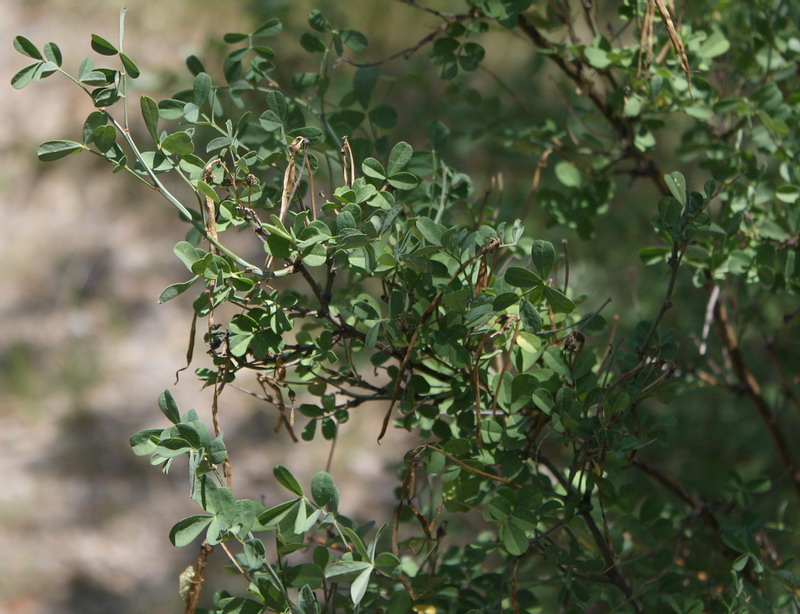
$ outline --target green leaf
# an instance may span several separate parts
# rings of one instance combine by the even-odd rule
[[[368,45],[368,40],[366,36],[360,32],[355,30],[346,30],[341,30],[339,34],[342,42],[353,51],[358,52],[364,51]]]
[[[322,585],[324,578],[324,572],[317,564],[306,563],[286,569],[285,574],[286,581],[292,588],[300,588],[307,585],[310,589],[318,588]]]
[[[586,47],[584,50],[584,54],[589,64],[593,67],[599,69],[603,69],[607,67],[612,63],[606,51],[597,47]]]
[[[506,292],[499,295],[493,300],[492,307],[494,311],[502,311],[515,304],[520,300],[520,296],[514,292]]]
[[[12,86],[16,89],[22,89],[33,80],[40,65],[40,63],[36,63],[27,66],[20,70],[12,77],[11,82]]]
[[[285,97],[280,91],[273,90],[268,92],[266,97],[269,109],[276,114],[281,121],[285,120],[287,112],[287,107]]]
[[[282,22],[277,18],[271,18],[258,27],[253,33],[253,36],[271,37],[279,33],[282,29]]]
[[[201,60],[197,56],[192,54],[186,58],[186,65],[189,70],[192,74],[194,76],[202,72],[206,72],[205,68]]]
[[[448,126],[437,120],[431,120],[428,125],[428,140],[433,150],[440,150],[445,145],[449,137],[450,132]]]
[[[535,240],[532,246],[531,254],[533,263],[542,279],[546,279],[549,275],[555,260],[555,249],[551,242],[540,240]]]
[[[304,495],[302,488],[288,468],[282,465],[276,465],[273,470],[273,475],[278,483],[291,492],[301,497],[305,496]]]
[[[96,127],[92,134],[90,139],[101,152],[106,153],[115,144],[116,138],[116,129],[110,125]]]
[[[318,73],[295,73],[292,78],[292,84],[295,90],[299,93],[303,93],[313,88],[318,84],[320,77]]]
[[[309,586],[303,586],[300,591],[297,598],[297,606],[300,610],[299,614],[319,614],[320,608],[315,595]]]
[[[458,63],[462,70],[467,71],[472,71],[478,68],[485,55],[485,48],[479,44],[472,42],[467,42],[462,47],[458,57]]]
[[[190,443],[182,438],[175,437],[163,439],[156,444],[156,453],[165,458],[173,458],[187,454],[193,449]]]
[[[357,70],[353,78],[353,87],[356,99],[364,109],[368,108],[376,84],[380,75],[380,69],[373,67],[362,67]]]
[[[367,334],[365,338],[365,346],[369,349],[374,349],[377,343],[381,327],[381,322],[379,321],[374,324],[370,329]]]
[[[376,569],[387,575],[392,573],[401,563],[399,559],[393,553],[383,552],[385,553],[378,554],[374,562]]]
[[[128,56],[121,52],[120,53],[120,58],[121,62],[127,73],[131,78],[135,79],[140,76],[140,71],[137,65]]]
[[[540,277],[530,270],[519,267],[509,267],[504,276],[505,282],[514,287],[529,288],[537,287],[542,285],[543,281]]]
[[[154,142],[158,142],[158,125],[159,113],[157,104],[153,99],[147,96],[142,96],[140,99],[140,105],[143,118],[146,126]]]
[[[214,189],[203,180],[198,180],[196,184],[197,190],[199,193],[216,203],[220,202],[220,197]]]
[[[442,225],[438,224],[429,218],[421,216],[415,220],[416,227],[427,242],[433,245],[440,246],[442,245],[442,237],[446,229]]]
[[[419,183],[419,178],[414,174],[406,172],[401,172],[390,176],[387,180],[389,185],[399,190],[413,190]]]
[[[28,39],[22,36],[16,36],[13,40],[13,45],[16,50],[22,54],[37,60],[42,60],[43,58],[37,47]]]
[[[160,148],[171,154],[182,156],[191,154],[194,150],[194,145],[191,136],[186,132],[182,131],[168,135],[160,144]]]
[[[523,299],[521,302],[519,313],[522,326],[525,331],[535,333],[541,330],[543,326],[542,319],[536,308],[528,301]]]
[[[172,544],[177,547],[182,547],[188,545],[198,537],[213,519],[214,515],[194,515],[183,519],[174,525],[170,531],[169,538]]]
[[[96,88],[91,94],[94,105],[99,108],[106,108],[111,106],[119,100],[121,96],[119,90],[115,87]]]
[[[190,271],[195,263],[204,258],[207,253],[204,250],[197,248],[187,241],[178,242],[173,249],[175,254],[186,266]]]
[[[265,611],[263,604],[248,598],[236,597],[225,602],[225,607],[221,610],[221,614],[260,614]]]
[[[282,521],[298,503],[303,504],[302,500],[294,500],[281,503],[261,513],[258,517],[258,522],[266,527],[276,525]]]
[[[158,405],[162,412],[171,423],[176,424],[180,423],[180,413],[177,404],[169,390],[164,390],[159,396],[158,401]]]
[[[324,53],[326,49],[325,44],[317,37],[307,32],[306,32],[301,35],[300,42],[301,46],[307,51],[314,53]]]
[[[271,110],[266,110],[259,118],[259,123],[264,130],[271,132],[278,130],[283,127],[283,123],[280,117],[276,113]]]
[[[360,603],[364,596],[368,587],[370,577],[373,568],[369,568],[360,573],[356,579],[352,583],[350,589],[351,598],[356,607]]]
[[[309,25],[315,30],[321,32],[332,32],[332,26],[319,10],[315,9],[310,12],[308,20]]]
[[[43,143],[37,148],[37,156],[39,160],[47,162],[56,160],[86,148],[83,144],[68,140],[56,140]]]
[[[370,558],[366,547],[363,541],[359,535],[354,530],[349,527],[345,527],[344,531],[347,537],[358,553],[363,559],[368,560]]]
[[[580,171],[573,165],[565,161],[559,161],[555,167],[555,173],[557,178],[564,186],[572,188],[579,187],[581,186],[582,182]]]
[[[46,58],[60,68],[62,64],[62,54],[59,48],[56,43],[52,42],[48,42],[44,47],[43,51]]]
[[[544,288],[544,295],[546,300],[552,307],[555,312],[566,313],[572,312],[575,308],[575,303],[561,292],[547,285]]]
[[[34,80],[38,80],[46,78],[55,73],[59,69],[55,63],[48,61],[46,61],[39,64],[33,78]]]
[[[201,107],[209,101],[212,89],[212,82],[211,77],[205,72],[197,74],[193,82],[193,98],[195,105],[199,108]]]
[[[325,578],[336,580],[359,574],[372,569],[372,564],[368,562],[358,561],[337,561],[329,565],[325,570]]]
[[[705,59],[712,59],[727,52],[730,48],[730,43],[720,31],[714,31],[702,44],[698,50],[698,54]]]
[[[319,472],[312,478],[311,488],[312,496],[315,502],[321,506],[328,506],[331,511],[335,513],[337,509],[339,498],[339,492],[333,481],[332,477],[327,472]]]
[[[413,148],[406,142],[400,140],[393,148],[390,153],[386,169],[386,174],[390,177],[395,175],[401,171],[409,162],[413,154]]]
[[[138,456],[143,456],[152,454],[155,452],[157,444],[155,442],[160,440],[160,436],[164,429],[145,429],[134,434],[130,439],[130,444],[133,452]]]
[[[362,162],[362,171],[366,176],[381,180],[386,180],[386,172],[381,163],[377,160],[375,158],[369,157]]]
[[[393,107],[386,104],[381,104],[370,110],[368,114],[371,122],[380,128],[389,129],[397,125],[398,117],[397,111]]]
[[[673,197],[683,206],[685,206],[687,202],[686,189],[686,182],[684,176],[679,172],[675,171],[675,172],[664,175],[664,179]]]
[[[102,55],[107,56],[115,56],[118,52],[115,46],[105,39],[95,34],[91,34],[91,46],[93,50]]]
[[[228,44],[234,44],[240,42],[249,38],[248,34],[242,33],[226,33],[223,37],[223,41]]]
[[[304,127],[295,129],[288,134],[291,139],[299,136],[306,137],[311,145],[323,142],[324,136],[321,130],[314,126],[306,126]]]
[[[198,278],[198,276],[194,276],[191,280],[170,285],[161,293],[158,299],[158,304],[162,304],[176,297],[184,292],[194,284]]]
[[[90,143],[93,134],[98,127],[107,125],[108,121],[108,116],[103,111],[95,111],[90,113],[83,125],[83,138],[85,143]]]
[[[512,556],[520,556],[526,552],[529,544],[529,541],[525,535],[526,534],[511,521],[501,526],[500,533],[500,537],[504,547]]]

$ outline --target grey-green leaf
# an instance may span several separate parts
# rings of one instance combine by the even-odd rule
[[[400,141],[395,145],[390,153],[387,165],[387,175],[390,177],[400,172],[409,162],[413,154],[413,149],[410,144],[404,141]]]
[[[361,572],[357,578],[352,582],[350,590],[352,602],[357,606],[363,598],[367,590],[372,569],[371,567]]]
[[[154,142],[158,142],[158,126],[159,112],[157,104],[153,99],[147,96],[142,96],[140,100],[140,105],[143,118],[146,126]]]
[[[387,181],[389,185],[399,190],[413,190],[419,183],[419,178],[414,174],[406,172],[400,172],[389,177]]]
[[[304,495],[302,488],[288,468],[282,465],[277,465],[273,470],[273,475],[278,483],[291,492],[301,497],[305,496]]]
[[[161,142],[160,147],[169,153],[181,156],[191,154],[194,150],[194,146],[190,135],[186,132],[181,131],[169,135]]]
[[[194,102],[197,107],[201,107],[208,102],[212,87],[212,82],[211,78],[207,73],[201,72],[194,78],[193,89]]]
[[[37,148],[37,157],[42,161],[53,161],[64,157],[77,151],[85,149],[85,145],[69,140],[56,140],[43,143]]]
[[[13,45],[16,50],[22,54],[37,60],[42,60],[42,55],[34,44],[28,39],[22,36],[16,36],[13,41]]]
[[[56,43],[52,42],[48,42],[44,47],[44,52],[45,56],[49,61],[55,63],[59,68],[62,64],[62,55],[60,50]]]
[[[312,496],[315,502],[321,506],[328,506],[334,513],[338,506],[339,496],[339,492],[333,481],[332,477],[328,473],[321,471],[313,477],[311,485]]]
[[[170,422],[177,425],[180,421],[180,413],[177,404],[169,390],[164,390],[159,396],[158,403],[159,407]]]
[[[213,515],[194,515],[183,519],[174,525],[170,531],[169,537],[172,544],[178,547],[186,546],[190,543],[204,530],[214,517]]]
[[[364,160],[362,164],[362,171],[366,176],[381,180],[386,180],[386,172],[381,163],[374,158],[370,157]]]
[[[29,65],[20,70],[12,77],[11,82],[12,86],[16,89],[21,89],[30,83],[33,79],[41,63],[37,63]]]
[[[166,302],[176,297],[184,292],[193,285],[198,278],[198,276],[194,276],[191,280],[170,285],[161,293],[158,299],[158,303],[161,304]]]
[[[255,36],[270,37],[279,33],[282,29],[282,24],[280,20],[276,18],[272,18],[265,22],[254,31],[252,35]]]

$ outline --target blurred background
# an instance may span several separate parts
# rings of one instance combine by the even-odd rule
[[[87,96],[58,74],[18,92],[8,82],[27,62],[12,47],[12,38],[20,33],[40,47],[48,41],[58,42],[71,73],[88,54],[92,32],[116,42],[120,0],[36,0],[6,4],[0,28],[0,194],[0,260],[5,266],[0,281],[0,446],[7,475],[0,497],[0,614],[88,613],[154,614],[183,611],[177,591],[177,575],[196,559],[196,548],[174,549],[168,541],[168,530],[178,519],[196,513],[179,463],[166,478],[128,450],[128,438],[136,431],[162,424],[155,399],[169,387],[183,411],[193,407],[208,420],[211,396],[187,369],[176,386],[173,373],[185,363],[192,292],[160,306],[155,301],[164,287],[187,278],[185,268],[171,253],[186,231],[165,201],[127,176],[110,174],[109,166],[87,154],[44,165],[35,158],[36,145],[51,139],[81,140],[82,121],[93,109]],[[529,43],[513,34],[489,32],[482,38],[488,54],[482,68],[454,82],[442,82],[424,58],[427,51],[383,65],[382,92],[401,113],[392,141],[401,139],[425,149],[426,126],[431,119],[446,121],[453,132],[445,154],[448,164],[473,175],[475,199],[485,196],[503,220],[520,216],[541,151],[527,150],[513,139],[514,117],[564,119],[569,86],[557,79]],[[394,0],[326,1],[298,0],[170,0],[128,1],[125,50],[143,70],[132,94],[164,98],[192,82],[183,60],[194,53],[218,76],[224,32],[248,32],[269,17],[281,17],[285,31],[270,42],[278,53],[278,77],[317,68],[318,58],[303,51],[297,41],[310,9],[318,6],[333,24],[362,30],[371,40],[363,59],[379,59],[415,43],[440,23],[433,17]],[[645,268],[636,258],[637,249],[653,238],[649,221],[659,196],[651,184],[641,182],[621,190],[613,211],[595,220],[597,241],[583,244],[572,230],[546,228],[546,213],[533,208],[525,213],[528,233],[551,241],[570,240],[570,285],[599,300],[614,299],[605,316],[620,315],[624,324],[652,315],[661,296],[648,296],[648,285],[663,282],[664,272]],[[235,494],[272,504],[281,500],[272,488],[271,466],[286,464],[305,484],[324,465],[330,450],[324,441],[294,444],[273,431],[276,416],[232,389],[222,396],[221,424],[233,456]],[[330,471],[342,491],[343,513],[363,518],[388,519],[394,498],[391,463],[406,440],[398,432],[375,444],[383,412],[365,410],[343,427]],[[756,474],[771,463],[768,439],[759,426],[738,450],[722,449],[725,431],[741,423],[733,403],[723,407],[719,393],[699,393],[676,418],[678,427],[691,434],[677,443],[669,462],[699,484],[726,473],[730,453]],[[680,118],[658,135],[663,169],[681,168],[692,185],[706,179],[668,155],[680,135]],[[697,444],[718,452],[718,464],[698,470],[690,453]],[[681,315],[700,333],[702,308]],[[336,70],[350,81],[354,68],[342,63]],[[460,8],[458,2],[435,2],[440,11]],[[199,343],[192,368],[206,365]],[[214,556],[212,573],[221,573],[222,556]],[[484,96],[480,106],[468,102],[477,90]]]

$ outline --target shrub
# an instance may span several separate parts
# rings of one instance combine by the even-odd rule
[[[511,612],[796,611],[799,474],[792,449],[798,381],[786,369],[798,356],[791,339],[797,307],[798,172],[797,11],[788,4],[702,2],[678,14],[661,0],[623,1],[606,16],[591,4],[533,6],[525,0],[471,0],[455,14],[405,1],[440,24],[403,53],[421,51],[471,108],[471,130],[538,159],[522,218],[533,202],[555,227],[633,259],[632,247],[596,236],[596,219],[625,201],[620,176],[635,182],[652,213],[652,234],[637,255],[662,273],[663,286],[646,289],[655,310],[640,322],[603,317],[609,302],[570,284],[568,256],[544,236],[525,237],[525,219],[506,219],[472,191],[472,179],[446,162],[450,129],[438,119],[427,124],[428,148],[414,147],[393,132],[400,113],[381,98],[381,64],[355,61],[369,45],[364,33],[332,24],[315,9],[299,44],[321,58],[318,72],[296,72],[286,84],[276,78],[276,52],[265,44],[283,28],[273,17],[250,33],[229,33],[221,76],[190,56],[191,86],[162,101],[143,96],[131,105],[129,84],[141,71],[119,45],[93,34],[92,50],[117,62],[111,69],[85,58],[75,76],[66,72],[56,43],[39,48],[21,35],[13,44],[34,61],[11,79],[16,89],[59,72],[87,92],[96,108],[84,122],[82,141],[50,140],[37,149],[44,162],[87,150],[155,189],[190,227],[174,250],[190,277],[165,289],[158,302],[193,292],[192,326],[199,325],[214,368],[195,371],[204,385],[214,388],[209,427],[194,410],[183,412],[167,389],[157,403],[168,422],[132,436],[132,450],[168,472],[177,458],[187,462],[197,514],[176,522],[169,537],[179,547],[203,537],[199,559],[180,579],[187,612],[196,611],[206,556],[219,547],[239,576],[215,594],[207,612]],[[398,457],[397,506],[385,517],[367,523],[338,513],[340,492],[326,470],[301,485],[285,465],[272,468],[287,500],[269,507],[236,493],[217,411],[217,397],[252,370],[261,389],[252,395],[276,410],[277,425],[292,441],[333,440],[362,404],[384,413],[379,441],[391,427],[415,433],[415,445]],[[488,30],[525,38],[549,66],[571,85],[567,116],[534,118],[503,111],[468,84],[486,55],[482,40]],[[761,476],[737,466],[718,483],[699,484],[690,473],[715,462],[708,450],[683,465],[668,457],[682,439],[703,440],[674,426],[712,388],[728,392],[740,423],[721,439],[735,450],[758,429]],[[243,233],[253,245],[233,251],[228,236]],[[345,61],[354,69],[335,78],[329,68]],[[181,197],[166,176],[184,183],[192,196]],[[680,311],[671,331],[664,321],[675,304]]]

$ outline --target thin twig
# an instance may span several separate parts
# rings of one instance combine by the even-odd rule
[[[190,588],[185,601],[185,614],[194,614],[198,603],[203,581],[203,574],[206,564],[208,555],[213,551],[213,547],[204,540],[200,548],[200,553],[196,564],[194,568],[194,575],[192,579]]]
[[[717,300],[714,309],[714,317],[717,324],[722,343],[730,359],[735,374],[746,397],[750,399],[757,413],[766,426],[787,475],[798,495],[800,495],[800,475],[792,455],[790,446],[783,433],[775,415],[764,396],[760,386],[752,372],[746,364],[737,338],[729,321],[727,310],[723,300]]]
[[[416,43],[389,56],[383,59],[370,62],[356,62],[349,58],[345,57],[340,58],[337,62],[344,62],[355,67],[367,67],[380,66],[400,57],[407,59],[418,50],[432,41],[443,32],[448,27],[449,23],[443,23],[432,32],[421,39]]]

